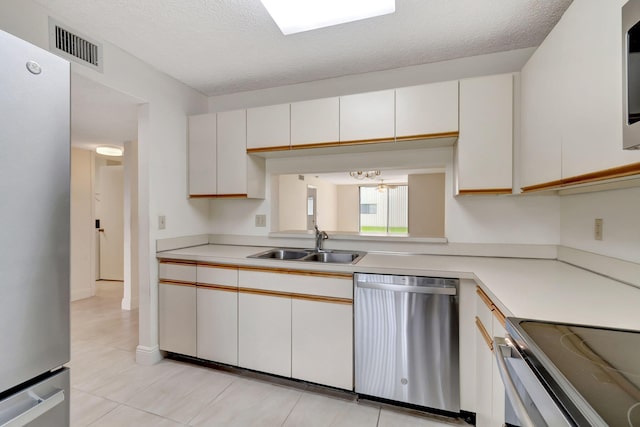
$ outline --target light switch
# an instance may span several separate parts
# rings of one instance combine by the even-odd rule
[[[259,214],[255,216],[255,226],[258,227],[266,227],[266,215],[264,214]]]
[[[166,227],[166,218],[164,215],[160,215],[158,218],[158,229],[161,230],[165,229]]]

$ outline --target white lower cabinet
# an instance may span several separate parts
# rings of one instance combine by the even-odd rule
[[[353,312],[351,304],[346,304],[293,298],[292,303],[292,377],[312,382],[349,390],[353,390]]]
[[[506,332],[499,319],[503,317],[499,311],[488,297],[478,287],[478,295],[476,309],[476,390],[476,427],[502,427],[505,422],[505,391],[494,355],[492,341],[495,336],[504,337]]]
[[[239,292],[238,299],[239,320],[238,325],[238,365],[242,367],[287,377],[291,377],[291,298]]]
[[[233,290],[223,290],[198,287],[197,292],[197,357],[204,359],[222,363],[234,365],[238,365],[238,326],[237,322],[238,306],[238,292]]]
[[[195,284],[188,285],[163,283],[159,282],[159,346],[161,350],[192,356],[196,356],[196,288]]]

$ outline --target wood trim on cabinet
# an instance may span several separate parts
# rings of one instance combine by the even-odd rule
[[[555,180],[549,182],[537,184],[529,186],[521,187],[522,192],[525,193],[539,191],[547,190],[556,189],[560,188],[564,182],[561,180]]]
[[[199,288],[203,288],[212,290],[216,290],[230,292],[238,292],[238,287],[223,285],[218,285],[201,283],[197,283],[197,287]]]
[[[589,173],[579,175],[563,179],[563,185],[573,185],[603,180],[623,177],[638,174],[640,174],[640,162],[626,165]]]
[[[491,311],[492,311],[496,308],[491,300],[482,289],[478,286],[476,288],[476,293],[489,309]]]
[[[395,137],[386,137],[384,138],[376,138],[372,139],[356,140],[340,141],[339,144],[340,146],[347,145],[358,145],[378,143],[393,142],[397,141]]]
[[[445,132],[429,134],[405,135],[407,136],[397,136],[396,139],[397,142],[418,140],[429,139],[443,138],[452,137],[459,137],[459,131],[452,131],[450,132]]]
[[[311,143],[305,144],[301,144],[291,145],[291,149],[293,150],[304,149],[319,148],[326,147],[336,147],[340,145],[340,142],[336,141],[333,141],[329,142]]]
[[[275,273],[295,275],[306,276],[322,277],[333,278],[352,279],[353,277],[352,273],[343,273],[329,272],[311,271],[295,270],[280,268],[252,267],[253,266],[238,266],[238,270],[253,271],[271,273]]]
[[[265,147],[247,148],[246,150],[247,154],[275,151],[286,151],[291,149],[291,145],[287,145],[283,146],[273,146]]]
[[[160,259],[160,264],[183,265],[181,266],[196,266],[196,262],[194,261],[183,260],[167,259]]]
[[[476,315],[475,320],[475,322],[478,329],[490,350],[493,351],[493,343],[491,338],[486,329],[479,318]]]
[[[503,195],[512,194],[513,190],[510,188],[492,188],[488,189],[458,189],[458,195],[485,195],[483,194],[490,195]]]
[[[493,309],[494,307],[493,313],[494,315],[504,328],[506,328],[506,318],[499,308],[493,304]]]
[[[529,192],[564,188],[564,187],[590,183],[640,174],[640,162],[588,173],[565,178],[545,183],[527,186],[521,188],[524,193]]]
[[[238,266],[236,265],[221,264],[213,263],[199,262],[198,261],[197,266],[201,267],[210,268],[215,268],[233,270],[238,270]]]
[[[172,285],[179,286],[192,287],[196,287],[196,283],[191,282],[187,282],[177,281],[159,278],[159,284]]]
[[[243,293],[267,296],[298,299],[321,302],[342,304],[351,305],[353,303],[352,299],[306,294],[300,294],[287,292],[275,291],[259,289],[239,287],[237,292]]]

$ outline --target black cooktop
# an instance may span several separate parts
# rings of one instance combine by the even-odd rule
[[[584,409],[584,402],[609,426],[640,426],[640,332],[577,325],[561,324],[529,320],[514,319],[519,327],[530,338],[522,337],[526,343],[518,343],[525,351],[531,363],[547,369],[567,395],[572,399],[575,407]],[[541,358],[537,350],[545,354]]]

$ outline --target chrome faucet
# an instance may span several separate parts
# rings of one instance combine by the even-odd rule
[[[315,251],[320,253],[323,249],[322,248],[323,241],[328,239],[329,238],[328,234],[324,231],[320,231],[317,226],[318,225],[314,225],[315,231]]]

